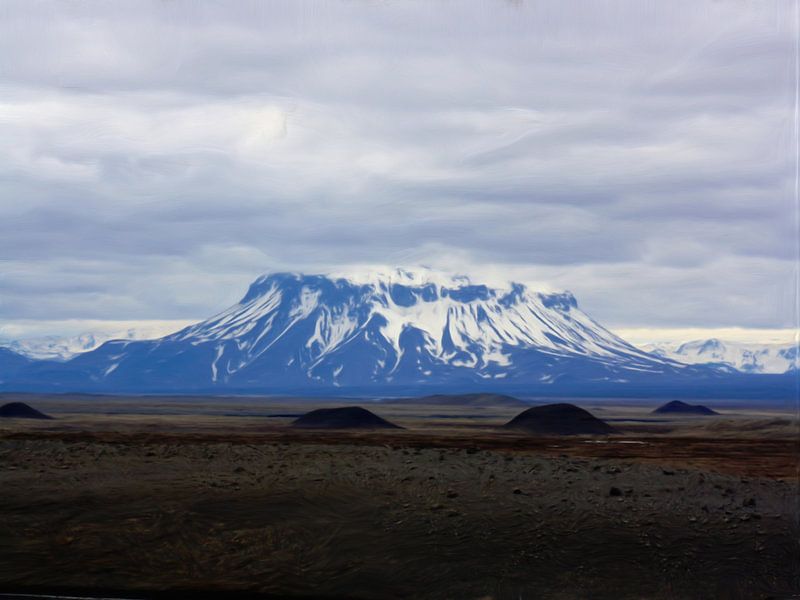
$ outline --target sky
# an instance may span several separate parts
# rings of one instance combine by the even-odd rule
[[[606,326],[646,339],[689,332],[738,331],[748,337],[791,335],[796,322],[797,248],[795,90],[797,19],[794,1],[589,2],[460,0],[191,2],[178,0],[101,2],[5,0],[0,7],[0,337],[71,333],[123,323],[168,329],[209,316],[238,301],[253,278],[271,271],[330,272],[354,265],[426,266],[573,292],[584,310]]]

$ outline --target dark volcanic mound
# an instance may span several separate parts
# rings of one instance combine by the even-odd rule
[[[0,406],[0,418],[14,418],[37,419],[50,419],[53,418],[41,412],[22,402],[12,402]]]
[[[346,407],[314,410],[293,421],[292,426],[300,428],[333,429],[375,429],[379,428],[396,429],[400,427],[359,406]]]
[[[527,403],[515,397],[501,394],[483,393],[471,393],[469,394],[439,394],[420,397],[393,399],[384,402],[394,404],[417,404],[436,405],[459,406],[484,406],[488,407],[499,406],[507,406],[511,407],[520,406],[529,406]]]
[[[700,415],[715,415],[720,414],[715,411],[705,406],[699,405],[691,405],[681,401],[676,400],[667,403],[659,407],[652,412],[655,414],[677,414]]]
[[[614,432],[613,428],[587,411],[574,405],[566,403],[558,403],[532,407],[522,412],[507,423],[505,427],[543,435],[609,434]]]

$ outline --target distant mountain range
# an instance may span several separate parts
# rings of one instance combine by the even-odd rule
[[[708,364],[731,368],[743,373],[760,374],[769,373],[776,374],[796,371],[800,366],[797,344],[763,344],[722,341],[713,339],[693,341],[682,343],[659,343],[642,345],[641,348],[655,355],[689,364]]]
[[[640,349],[651,354],[685,364],[703,364],[734,369],[742,373],[761,374],[767,373],[776,374],[791,372],[800,368],[800,354],[796,344],[762,343],[745,343],[712,338],[705,340],[698,340],[687,342],[658,342],[635,345]],[[95,349],[108,341],[142,340],[157,338],[149,331],[129,328],[113,332],[95,331],[67,337],[49,336],[19,340],[0,340],[0,348],[6,348],[23,357],[34,360],[66,361],[78,355]]]
[[[65,337],[49,336],[19,340],[0,341],[0,345],[28,358],[36,360],[50,360],[63,361],[68,360],[79,354],[96,349],[104,343],[111,340],[121,340],[144,339],[134,329],[112,333],[102,332],[89,332],[74,336]]]
[[[17,339],[6,339],[0,336],[0,347],[5,347],[28,358],[36,360],[45,360],[66,361],[80,354],[96,349],[104,343],[111,340],[137,340],[156,339],[187,325],[192,321],[157,321],[123,327],[118,325],[113,327],[86,331],[77,335],[59,336],[51,335]]]
[[[356,393],[390,395],[442,390],[455,391],[501,390],[535,394],[665,393],[686,389],[706,389],[721,393],[742,388],[731,368],[685,364],[663,354],[649,353],[624,341],[582,312],[571,293],[537,293],[516,282],[500,289],[430,270],[398,270],[354,276],[310,275],[279,273],[257,278],[239,303],[209,319],[156,340],[112,340],[66,360],[32,360],[19,354],[0,375],[0,389],[23,391],[68,391],[208,393]],[[778,379],[776,384],[783,390],[785,379]]]

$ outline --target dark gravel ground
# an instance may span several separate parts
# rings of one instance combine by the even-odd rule
[[[120,436],[101,438],[0,439],[0,590],[242,590],[300,597],[366,598],[725,599],[790,598],[800,590],[800,564],[797,484],[791,480],[736,474],[635,459],[632,444],[624,457],[560,455],[536,449],[437,447],[436,443],[381,443],[379,438],[320,443],[264,438],[231,441]]]

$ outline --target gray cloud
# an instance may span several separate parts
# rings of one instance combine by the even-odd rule
[[[204,317],[237,299],[255,276],[273,269],[318,270],[353,264],[415,262],[470,271],[499,273],[574,291],[590,314],[615,326],[718,326],[791,327],[795,243],[793,181],[794,36],[790,3],[624,2],[568,7],[556,2],[500,3],[476,0],[456,3],[250,2],[4,3],[0,33],[0,319],[179,319]]]

